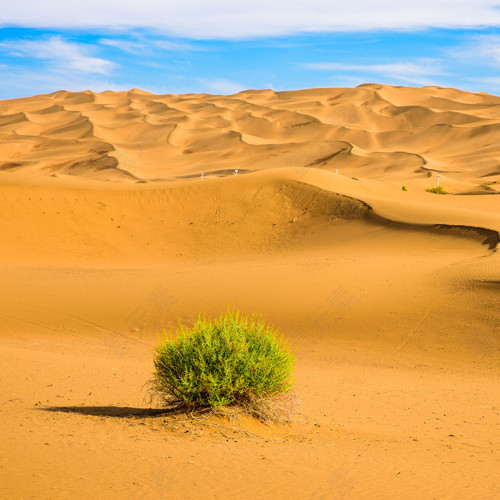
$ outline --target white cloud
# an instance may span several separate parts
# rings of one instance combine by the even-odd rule
[[[209,93],[218,94],[228,95],[236,93],[246,89],[247,87],[239,83],[230,80],[219,78],[215,78],[211,79],[196,79],[201,85],[201,92],[205,92]]]
[[[32,95],[42,93],[50,93],[60,90],[76,91],[90,90],[97,92],[108,90],[127,90],[135,86],[130,83],[118,83],[111,81],[106,78],[89,74],[75,74],[49,71],[44,72],[23,68],[13,67],[15,68],[8,67],[0,73],[1,99],[31,96]]]
[[[428,77],[449,75],[439,67],[439,61],[431,59],[422,59],[418,63],[410,62],[403,62],[383,64],[354,65],[348,64],[331,62],[315,63],[306,63],[301,65],[307,69],[326,71],[332,71],[361,73],[367,75],[373,74],[382,75],[386,78],[396,79],[402,81],[419,85],[432,85],[436,82]]]
[[[341,74],[336,74],[334,78],[331,79],[329,85],[333,87],[355,87],[368,82],[368,81],[360,76],[347,75]]]
[[[481,35],[470,38],[461,46],[450,50],[449,52],[454,58],[466,61],[473,62],[489,63],[495,66],[500,65],[500,36],[496,35]]]
[[[142,54],[148,50],[144,43],[128,41],[116,39],[101,38],[98,42],[102,45],[110,46],[131,54],[136,55]]]
[[[172,35],[197,39],[247,38],[309,32],[356,31],[383,29],[418,29],[432,27],[446,28],[500,26],[500,0],[420,0],[416,2],[397,0],[315,0],[291,2],[287,0],[178,0],[143,0],[139,2],[120,0],[25,0],[14,2],[0,12],[0,26],[9,26],[65,28],[95,28],[100,27],[129,28],[152,28]]]
[[[64,70],[73,70],[79,72],[106,75],[110,73],[115,64],[107,60],[91,56],[88,47],[82,44],[72,43],[65,40],[60,36],[52,36],[48,38],[33,40],[21,40],[0,42],[0,51],[4,51],[16,56],[40,59],[50,61],[55,69]]]
[[[500,64],[500,36],[485,36],[479,38],[477,46],[477,52],[484,57],[492,58],[497,64]]]
[[[197,51],[202,49],[191,44],[184,43],[180,42],[175,42],[163,40],[155,40],[151,42],[153,46],[157,47],[164,50],[171,51]]]
[[[164,51],[181,52],[202,50],[200,48],[188,43],[157,39],[149,40],[151,39],[145,39],[142,41],[133,41],[118,39],[103,38],[99,40],[100,44],[117,48],[133,55],[139,55],[152,54],[154,49],[159,49]]]
[[[500,90],[500,77],[472,77],[465,79],[468,81],[466,83],[468,90],[476,92],[485,92],[492,93],[499,96]]]
[[[500,77],[474,77],[472,78],[468,78],[469,81],[475,82],[484,83],[497,86],[498,87],[500,87]]]

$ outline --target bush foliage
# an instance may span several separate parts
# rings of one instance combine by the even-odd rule
[[[438,194],[450,194],[441,187],[443,186],[438,186],[431,188],[427,188],[426,191],[431,193]]]
[[[293,384],[292,377],[294,358],[285,340],[270,326],[266,324],[256,315],[249,318],[240,316],[239,312],[230,311],[214,320],[208,320],[200,317],[191,329],[179,326],[173,338],[165,337],[154,350],[154,388],[167,401],[185,405],[192,409],[208,407],[212,408],[235,405],[253,405],[258,399],[269,401],[270,397],[288,392]]]

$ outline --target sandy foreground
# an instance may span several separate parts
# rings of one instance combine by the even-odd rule
[[[346,498],[499,499],[500,254],[500,97],[431,87],[421,89],[366,85],[351,89],[314,89],[294,92],[248,91],[230,96],[192,95],[153,95],[139,90],[117,93],[65,92],[0,102],[0,443],[0,498]],[[214,416],[201,420],[185,415],[150,411],[144,386],[152,374],[152,349],[162,331],[194,322],[199,313],[216,316],[230,307],[246,313],[260,312],[289,339],[297,355],[295,392],[301,412],[290,425],[265,424],[246,418],[227,420]],[[442,197],[424,191],[438,181],[450,194]]]

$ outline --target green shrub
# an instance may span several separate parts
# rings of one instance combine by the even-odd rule
[[[403,185],[402,188],[403,191],[408,191],[407,186],[405,185]]]
[[[443,186],[438,186],[431,188],[427,188],[426,191],[431,193],[438,194],[450,194],[441,187]]]
[[[190,409],[205,408],[217,408],[225,406],[258,407],[260,402],[269,402],[269,398],[288,392],[293,384],[292,376],[294,360],[285,340],[278,336],[274,329],[255,316],[248,318],[240,316],[239,312],[230,311],[214,320],[208,320],[200,317],[191,329],[179,326],[174,338],[165,337],[154,349],[154,389],[166,402],[185,406]]]

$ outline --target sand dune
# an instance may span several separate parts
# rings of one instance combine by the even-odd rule
[[[0,131],[3,143],[10,145],[1,149],[0,168],[46,175],[71,175],[116,181],[173,180],[180,176],[220,171],[238,167],[252,171],[280,167],[303,167],[314,166],[330,171],[340,167],[344,175],[373,179],[382,175],[392,181],[419,186],[428,181],[426,174],[441,171],[452,173],[460,182],[457,188],[472,189],[498,173],[500,126],[500,98],[485,94],[469,94],[455,90],[430,87],[415,89],[370,85],[364,85],[353,89],[319,89],[293,92],[247,91],[230,96],[191,95],[155,95],[135,89],[128,92],[72,93],[63,91],[31,98],[3,101],[0,105]],[[53,161],[49,163],[37,158],[32,148],[51,148]],[[317,150],[318,144],[323,144],[327,152]],[[418,170],[420,165],[426,165],[426,171]],[[49,141],[60,140],[59,146]],[[104,147],[96,150],[95,143]],[[451,178],[451,188],[456,186]]]
[[[0,102],[0,296],[1,412],[0,490],[6,498],[83,498],[91,495],[109,498],[493,498],[499,493],[498,386],[500,343],[500,261],[497,249],[500,238],[500,97],[435,87],[411,88],[365,85],[352,89],[315,89],[287,92],[249,90],[232,96],[194,95],[155,95],[136,89],[126,92],[62,92]],[[297,351],[296,391],[302,413],[287,427],[246,420],[228,421],[213,417],[203,421],[149,411],[142,387],[152,373],[152,350],[160,331],[193,322],[199,314],[217,315],[228,307],[261,314],[281,329]],[[424,190],[437,184],[436,174],[450,195],[438,196]]]

